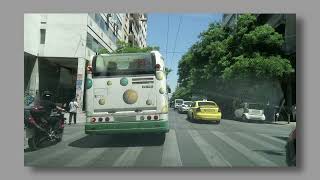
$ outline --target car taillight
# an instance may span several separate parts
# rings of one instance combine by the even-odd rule
[[[222,109],[218,108],[218,112],[221,112],[221,110]]]
[[[96,118],[91,118],[91,122],[94,123],[96,120]]]
[[[249,113],[249,109],[245,108],[244,111],[244,113]]]
[[[156,71],[159,71],[161,67],[160,64],[156,64],[155,67]]]

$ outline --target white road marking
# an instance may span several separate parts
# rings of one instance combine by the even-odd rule
[[[203,153],[210,164],[211,166],[216,167],[232,167],[230,163],[226,160],[223,157],[218,151],[218,150],[204,140],[196,130],[188,130],[188,132],[191,136],[195,143],[197,144],[201,151]]]
[[[249,149],[243,145],[233,140],[224,134],[220,132],[214,131],[209,131],[218,137],[223,141],[243,155],[248,159],[254,163],[259,166],[272,167],[280,166],[275,163],[269,160],[263,156]]]
[[[164,144],[163,147],[162,162],[161,166],[166,167],[178,167],[182,166],[182,163],[179,150],[176,134],[174,129],[170,129],[170,130],[166,135],[166,139]]]
[[[40,158],[38,158],[33,161],[29,163],[27,163],[27,166],[37,166],[41,165],[46,162],[47,162],[51,159],[56,158],[54,157],[58,157],[68,152],[73,150],[73,148],[65,148],[65,149],[53,152],[48,152],[48,155],[44,156]],[[44,164],[43,166],[45,166]]]
[[[284,151],[283,147],[276,146],[272,144],[267,142],[253,137],[248,135],[241,132],[239,132],[235,133],[242,137],[247,139],[261,146],[265,149],[268,150],[272,150],[280,152]]]
[[[127,167],[134,166],[136,160],[143,149],[143,147],[128,147],[125,151],[115,162],[112,166],[115,167]]]
[[[286,143],[286,141],[284,140],[282,140],[278,138],[276,138],[270,135],[264,134],[257,134],[259,135],[269,139],[277,142],[285,145]]]
[[[84,166],[94,159],[99,156],[107,150],[109,150],[106,148],[93,148],[86,152],[79,155],[79,157],[72,160],[72,161],[65,165],[65,167],[79,167]]]

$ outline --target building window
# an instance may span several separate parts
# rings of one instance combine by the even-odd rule
[[[87,34],[87,41],[86,46],[90,49],[95,52],[99,52],[101,49],[105,49],[93,36],[88,33]]]
[[[45,41],[46,29],[40,29],[40,44],[45,44]]]
[[[99,13],[92,13],[88,15],[93,19],[94,19],[95,23],[101,28],[103,32],[107,33],[108,29],[109,29],[109,25],[108,24]]]

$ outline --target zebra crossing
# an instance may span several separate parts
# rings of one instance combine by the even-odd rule
[[[226,132],[215,130],[209,130],[201,131],[194,129],[171,129],[166,135],[166,140],[163,145],[156,146],[152,145],[123,147],[119,146],[115,147],[85,147],[85,140],[86,136],[79,127],[79,131],[74,130],[65,134],[64,139],[61,143],[31,152],[25,152],[25,166],[29,166],[44,167],[48,166],[53,167],[95,167],[95,162],[99,160],[99,166],[110,167],[145,167],[146,165],[139,163],[138,159],[146,159],[144,160],[154,159],[151,163],[155,162],[155,167],[188,167],[199,164],[204,167],[232,167],[247,166],[270,167],[277,167],[286,166],[285,161],[285,151],[284,153],[285,140],[273,136],[269,134],[252,134],[241,131],[235,132]],[[84,147],[74,146],[74,142],[80,140]],[[240,162],[233,164],[238,157]],[[100,138],[95,140],[100,142],[104,138]],[[266,150],[269,154],[259,150]],[[94,137],[89,141],[95,141]],[[194,149],[188,148],[183,147],[191,147]],[[186,158],[189,159],[188,164]],[[107,142],[102,144],[109,144]]]

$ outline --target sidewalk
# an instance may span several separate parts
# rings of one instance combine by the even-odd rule
[[[285,125],[289,125],[296,126],[296,122],[292,122],[288,123],[288,121],[278,121],[271,123],[274,124]]]
[[[75,119],[77,119],[77,123],[85,123],[86,121],[86,114],[82,112],[78,112],[77,114],[77,118]],[[69,121],[69,113],[65,113],[64,116],[66,119],[66,123],[70,122]],[[73,118],[72,121],[73,123]]]

